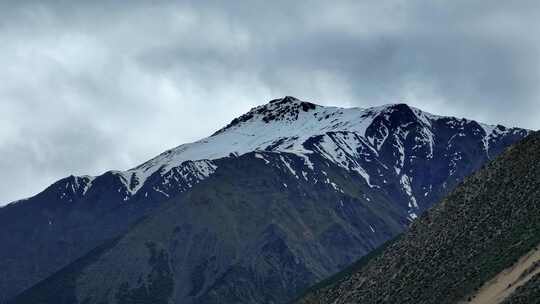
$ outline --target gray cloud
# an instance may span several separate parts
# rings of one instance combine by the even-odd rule
[[[468,117],[491,123],[538,129],[540,64],[539,4],[535,1],[391,1],[253,1],[246,3],[210,0],[173,2],[157,1],[101,1],[5,1],[0,3],[0,101],[2,117],[0,126],[0,204],[36,193],[55,180],[70,174],[99,174],[107,169],[128,169],[168,148],[206,136],[249,108],[278,96],[292,95],[322,104],[348,106],[367,106],[403,101],[434,113]]]

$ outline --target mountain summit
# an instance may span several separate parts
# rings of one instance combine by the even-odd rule
[[[131,303],[138,300],[184,303],[280,303],[292,299],[298,292],[316,281],[340,270],[407,228],[415,218],[453,189],[465,177],[530,132],[523,129],[486,125],[471,120],[433,115],[404,104],[393,104],[369,108],[324,107],[287,96],[252,109],[209,137],[171,149],[132,169],[125,171],[110,171],[98,176],[68,177],[55,183],[36,196],[0,208],[0,241],[3,245],[0,254],[0,299],[10,298],[44,279],[14,302],[24,303],[23,299],[44,303]]]

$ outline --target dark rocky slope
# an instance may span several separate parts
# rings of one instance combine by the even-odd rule
[[[485,282],[513,264],[521,257],[540,243],[540,133],[535,133],[514,146],[476,173],[469,177],[435,207],[422,215],[405,234],[383,251],[350,274],[335,278],[323,286],[304,295],[297,303],[367,303],[457,303],[474,294]],[[507,303],[536,303],[540,297],[537,276],[507,299]]]
[[[196,186],[184,196],[167,202],[153,214],[136,225],[110,248],[93,253],[17,297],[12,303],[284,303],[313,282],[339,270],[401,231],[409,223],[406,206],[396,206],[383,194],[373,197],[376,204],[365,199],[365,192],[370,189],[359,175],[350,174],[338,166],[325,166],[325,173],[312,178],[327,177],[342,186],[341,191],[336,191],[331,184],[307,182],[286,174],[286,169],[266,165],[264,161],[250,153],[219,164],[216,173]],[[282,155],[263,152],[266,160],[274,161]],[[302,159],[289,155],[295,169],[302,164]]]

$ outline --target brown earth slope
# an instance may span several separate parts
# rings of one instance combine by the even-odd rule
[[[523,257],[514,265],[498,274],[492,279],[484,284],[481,289],[465,299],[462,303],[481,304],[495,304],[502,303],[520,287],[524,286],[528,282],[536,275],[540,273],[540,251],[536,248]]]

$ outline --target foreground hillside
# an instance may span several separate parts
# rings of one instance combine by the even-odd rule
[[[469,177],[438,205],[421,216],[402,237],[392,243],[383,251],[350,273],[331,279],[302,297],[297,303],[305,304],[312,303],[465,303],[471,301],[475,303],[540,303],[540,284],[538,264],[540,237],[540,133],[535,133],[511,148],[475,174]],[[497,288],[496,277],[507,285]]]
[[[380,244],[406,229],[415,218],[438,201],[466,176],[528,134],[527,130],[486,125],[471,120],[433,115],[403,104],[393,104],[365,109],[325,107],[287,96],[254,108],[211,136],[167,151],[131,170],[107,172],[99,176],[68,177],[59,181],[34,197],[0,208],[0,274],[0,300],[10,298],[65,267],[72,269],[74,261],[85,256],[90,250],[138,230],[148,233],[159,226],[165,233],[145,238],[145,242],[161,244],[166,252],[174,288],[168,295],[179,303],[217,303],[226,298],[252,303],[283,302],[311,284],[342,269]],[[98,298],[114,302],[120,285],[127,282],[130,290],[148,286],[147,277],[152,268],[138,268],[104,284],[101,290],[92,291]],[[135,266],[158,249],[137,242],[138,250],[105,262],[105,255],[96,258],[110,270],[130,260]],[[87,299],[84,286],[102,282],[77,276],[76,295],[79,300]],[[183,208],[169,221],[165,220],[167,208]],[[147,215],[161,220],[152,224],[140,224]],[[285,270],[290,263],[296,267],[294,272]],[[235,230],[241,229],[249,228],[247,236]],[[120,252],[121,241],[113,250]],[[208,212],[200,208],[212,205]]]

